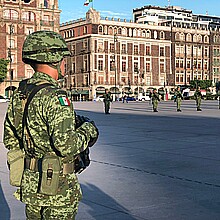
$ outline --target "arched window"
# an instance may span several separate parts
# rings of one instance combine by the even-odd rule
[[[197,42],[197,34],[194,34],[193,37],[193,42]]]
[[[175,39],[178,40],[180,40],[180,34],[177,32],[175,35]]]
[[[112,27],[109,27],[108,33],[110,34],[108,35],[112,35],[113,34],[113,30]]]
[[[181,41],[185,41],[185,37],[184,33],[181,33],[180,35],[180,39]]]
[[[199,33],[199,35],[197,35],[197,42],[202,42],[202,37]]]
[[[204,36],[204,43],[209,43],[209,38],[206,34],[206,36]]]
[[[160,33],[160,39],[165,39],[165,34],[162,30]]]
[[[126,28],[123,28],[122,31],[122,35],[125,36],[127,35],[127,31]]]
[[[144,29],[142,32],[142,37],[146,37],[146,31]]]
[[[16,10],[10,9],[6,9],[5,11],[4,9],[3,15],[4,19],[17,20],[18,20],[18,12]]]
[[[103,32],[103,26],[100,25],[98,29],[99,34],[102,34]]]
[[[148,30],[146,32],[146,38],[151,38],[151,32],[152,31]]]
[[[114,30],[114,34],[117,34],[117,27],[115,27]]]
[[[75,35],[75,33],[73,29],[72,31],[72,37],[76,36]]]
[[[137,30],[135,28],[133,31],[133,36],[136,37],[137,35]]]
[[[121,35],[122,33],[122,28],[120,28],[122,27],[118,28],[118,34]]]
[[[25,12],[23,12],[22,15],[22,20],[29,21],[34,21],[35,19],[35,14],[33,12],[29,11]]]
[[[192,40],[192,37],[190,33],[188,33],[186,37],[186,41],[189,42],[193,41]]]

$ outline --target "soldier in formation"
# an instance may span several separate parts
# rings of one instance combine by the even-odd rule
[[[177,87],[177,90],[175,94],[175,101],[177,105],[177,112],[181,112],[181,103],[183,99],[183,97],[180,90],[180,87]]]
[[[61,90],[58,85],[57,80],[63,77],[64,73],[64,57],[71,55],[64,40],[61,35],[51,31],[39,31],[28,35],[23,45],[22,58],[24,63],[31,65],[35,72],[31,78],[21,82],[11,99],[8,108],[4,125],[4,142],[5,146],[9,151],[7,157],[10,170],[10,184],[19,187],[15,194],[16,198],[26,204],[25,208],[27,219],[31,220],[42,219],[75,219],[78,207],[78,203],[81,198],[81,191],[76,174],[81,169],[79,166],[80,155],[88,166],[89,162],[88,157],[88,147],[93,145],[97,139],[98,135],[98,130],[93,122],[84,117],[79,117],[76,121],[76,115],[72,104],[69,100],[65,91]]]
[[[105,114],[110,114],[110,105],[112,101],[112,97],[110,92],[107,88],[104,95],[103,94],[104,99],[103,100],[104,104],[104,108]]]
[[[194,97],[196,101],[197,111],[202,111],[201,108],[202,93],[201,92],[200,87],[198,87],[194,94]]]
[[[156,89],[154,87],[153,92],[151,95],[151,97],[153,108],[153,112],[158,112],[157,107],[158,109],[158,102],[160,101],[159,94],[158,94]]]

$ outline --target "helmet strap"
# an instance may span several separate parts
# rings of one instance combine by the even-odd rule
[[[58,74],[58,80],[61,79],[63,79],[64,76],[62,74],[60,66],[61,66],[62,60],[56,64],[50,63],[48,65],[53,68],[57,70]]]

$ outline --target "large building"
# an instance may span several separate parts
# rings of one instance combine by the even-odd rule
[[[42,30],[51,30],[59,32],[60,14],[61,11],[58,8],[58,0],[0,0],[0,41],[1,43],[0,58],[8,59],[10,63],[8,67],[8,72],[6,80],[0,84],[0,94],[10,96],[10,90],[16,87],[21,79],[31,77],[33,74],[33,70],[29,65],[25,65],[22,61],[21,52],[23,43],[27,35],[35,31]]]
[[[131,93],[135,95],[139,92],[146,91],[150,88],[155,87],[161,90],[168,91],[178,85],[189,85],[191,80],[209,80],[219,81],[219,25],[220,23],[212,19],[213,17],[206,15],[193,15],[192,11],[183,9],[176,7],[166,7],[147,6],[133,10],[134,18],[135,22],[126,20],[116,19],[102,18],[98,12],[92,8],[86,13],[86,18],[61,24],[60,31],[64,37],[73,55],[67,61],[66,69],[67,71],[65,86],[71,90],[76,99],[81,98],[93,98],[103,93],[106,88],[110,89],[112,93],[121,96],[125,93]]]

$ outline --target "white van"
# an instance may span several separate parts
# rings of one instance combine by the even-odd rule
[[[148,94],[144,93],[141,94],[141,92],[138,97],[138,100],[141,101],[150,101],[150,96]]]

